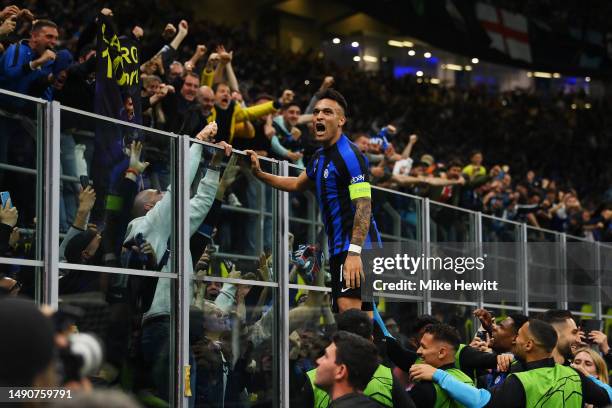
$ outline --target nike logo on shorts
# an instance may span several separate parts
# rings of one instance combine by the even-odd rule
[[[345,287],[345,282],[343,274],[343,265],[340,265],[340,277],[341,289],[341,293],[345,293],[347,291],[351,289],[352,288],[349,288]]]

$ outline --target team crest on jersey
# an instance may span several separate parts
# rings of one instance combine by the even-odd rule
[[[328,178],[329,172],[328,168],[325,168],[323,175],[323,176],[326,180]]]

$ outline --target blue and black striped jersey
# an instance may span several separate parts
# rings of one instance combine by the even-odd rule
[[[355,207],[352,202],[353,199],[364,197],[371,198],[371,190],[369,182],[369,172],[367,159],[351,141],[343,134],[335,145],[325,148],[321,148],[315,152],[306,169],[307,176],[316,183],[316,190],[318,202],[328,238],[329,246],[329,255],[333,256],[348,250],[351,238],[355,213]],[[381,239],[373,217],[371,217],[369,230],[364,245],[364,249],[371,248],[373,243],[377,246],[381,247]]]

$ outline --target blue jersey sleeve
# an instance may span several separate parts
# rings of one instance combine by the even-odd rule
[[[485,406],[491,398],[491,395],[489,391],[483,389],[479,389],[455,379],[454,377],[442,370],[439,369],[434,372],[433,380],[454,400],[468,408],[480,408]]]
[[[313,156],[309,162],[306,167],[306,173],[309,179],[310,179],[314,181],[315,177],[316,169],[320,155],[320,151],[317,151]]]
[[[596,384],[600,387],[604,389],[608,394],[610,401],[612,401],[612,388],[610,385],[603,383],[601,380],[591,375],[587,377],[587,378],[594,382]]]
[[[341,152],[342,158],[346,166],[348,173],[348,184],[351,200],[364,197],[371,198],[371,188],[369,182],[369,169],[367,159],[353,144],[349,142],[348,147]]]

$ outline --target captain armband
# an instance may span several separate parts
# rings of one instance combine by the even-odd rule
[[[362,182],[358,183],[349,185],[349,191],[351,200],[367,197],[365,198],[371,198],[371,186],[369,182]]]

